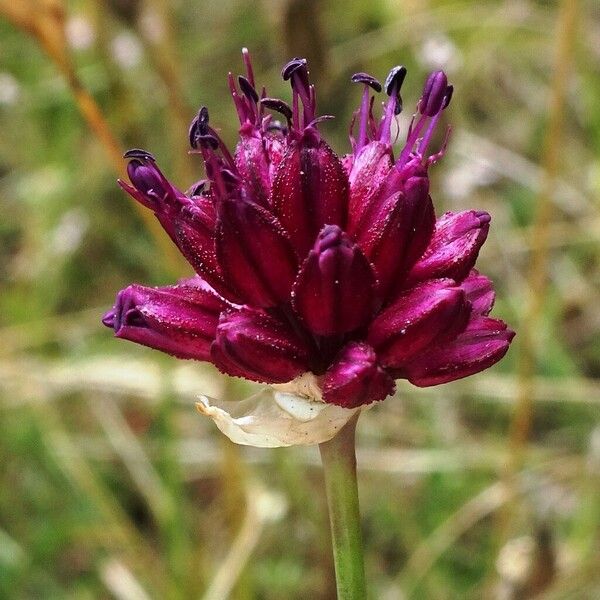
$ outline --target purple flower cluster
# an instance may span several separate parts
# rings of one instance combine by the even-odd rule
[[[176,356],[213,362],[223,373],[265,383],[286,383],[309,371],[316,376],[325,402],[351,408],[383,399],[394,392],[396,378],[404,378],[418,386],[441,384],[479,372],[503,358],[514,335],[504,322],[488,317],[495,297],[490,280],[472,268],[489,229],[490,215],[477,211],[447,213],[436,219],[429,191],[428,167],[443,155],[444,148],[432,155],[427,153],[435,128],[453,93],[443,71],[429,75],[402,149],[394,158],[390,126],[403,107],[400,91],[407,69],[394,67],[383,85],[366,73],[355,74],[351,80],[363,86],[362,101],[351,126],[352,152],[340,159],[322,137],[318,124],[315,89],[310,83],[305,59],[294,59],[284,66],[281,76],[292,84],[292,104],[268,96],[265,89],[257,90],[248,53],[243,52],[247,75],[229,76],[229,86],[241,125],[238,145],[233,155],[210,124],[208,110],[203,106],[190,126],[190,146],[204,160],[206,177],[184,194],[166,179],[149,153],[135,149],[127,153],[130,183],[119,184],[138,201],[151,210],[198,275],[176,285],[155,289],[134,284],[119,292],[114,308],[102,320],[116,335]],[[379,120],[373,115],[374,92],[388,95]]]

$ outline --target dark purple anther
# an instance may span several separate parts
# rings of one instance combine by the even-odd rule
[[[199,181],[189,188],[189,189],[186,193],[187,197],[202,196],[207,187],[208,181],[205,179]]]
[[[306,69],[306,59],[294,58],[285,65],[282,70],[281,75],[284,81],[288,81],[292,77],[293,73],[302,68]]]
[[[258,103],[259,99],[258,94],[248,79],[241,75],[237,77],[240,88],[243,93],[250,101],[254,103]]]
[[[397,66],[392,68],[385,80],[384,86],[385,92],[388,96],[392,96],[399,93],[407,73],[407,69],[403,66]]]
[[[282,76],[285,81],[290,80],[291,85],[293,92],[293,124],[296,129],[303,130],[314,121],[316,105],[314,91],[314,87],[310,85],[306,59],[298,58],[294,58],[283,67],[282,72]],[[304,109],[300,112],[298,108],[298,101],[300,100]]]
[[[290,121],[292,117],[292,109],[287,103],[282,100],[274,98],[264,98],[260,100],[261,104],[267,108],[276,111],[285,116],[288,121]]]
[[[191,122],[189,130],[189,141],[192,148],[197,149],[202,137],[207,136],[208,132],[209,115],[208,110],[205,106],[200,108],[198,113]],[[205,148],[207,144],[213,146],[212,141],[205,141],[203,145]],[[218,147],[218,140],[217,145]]]
[[[155,158],[150,152],[140,149],[131,149],[124,153],[123,157],[126,159],[138,159],[143,162],[147,161],[151,161],[155,162]]]
[[[354,74],[351,78],[352,83],[361,83],[366,85],[372,88],[377,93],[381,92],[382,87],[379,81],[375,78],[368,74],[363,72],[359,72]]]
[[[420,114],[432,117],[439,113],[444,108],[447,95],[451,96],[452,91],[448,92],[448,84],[446,74],[442,71],[437,71],[430,74],[424,87],[423,93],[418,106]],[[448,102],[451,99],[448,97]]]
[[[390,98],[385,106],[384,113],[379,130],[379,140],[386,144],[390,143],[392,116],[400,114],[402,107],[402,99],[400,95],[400,90],[407,73],[406,67],[399,65],[391,69],[384,83],[384,89],[386,93]]]

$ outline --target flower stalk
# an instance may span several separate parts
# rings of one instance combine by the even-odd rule
[[[355,450],[355,432],[358,419],[360,413],[356,413],[340,431],[337,435],[330,440],[319,445],[323,467],[331,531],[338,600],[364,600],[366,594],[365,571],[360,519]]]

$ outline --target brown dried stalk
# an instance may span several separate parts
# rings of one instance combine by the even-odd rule
[[[75,102],[80,113],[104,149],[116,173],[121,177],[125,177],[126,173],[121,145],[112,131],[93,96],[86,89],[79,78],[68,50],[65,32],[65,10],[62,0],[23,0],[16,2],[9,0],[0,0],[0,14],[35,40],[56,66],[65,79],[74,97]],[[182,261],[175,249],[151,214],[138,204],[134,203],[135,209],[156,242],[170,270],[177,273],[183,272]]]

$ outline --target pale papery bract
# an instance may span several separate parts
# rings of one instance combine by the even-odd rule
[[[130,195],[151,210],[198,274],[171,287],[155,288],[133,285],[119,292],[115,305],[102,319],[118,336],[180,357],[209,361],[224,373],[267,384],[284,384],[310,377],[318,394],[303,393],[296,385],[296,395],[347,409],[347,419],[360,407],[382,400],[395,391],[394,379],[406,379],[418,387],[446,383],[484,370],[503,358],[515,333],[501,321],[488,317],[495,297],[491,282],[473,268],[489,230],[490,215],[472,210],[435,216],[429,188],[428,168],[444,154],[446,139],[438,152],[429,155],[428,148],[441,115],[450,103],[453,89],[442,70],[429,75],[402,148],[395,157],[391,137],[391,123],[402,108],[400,90],[407,69],[394,66],[383,85],[366,73],[357,73],[351,80],[363,86],[362,101],[351,126],[351,152],[340,159],[319,133],[315,89],[310,83],[305,59],[293,59],[281,71],[292,87],[292,106],[256,87],[249,53],[243,50],[246,74],[229,78],[229,87],[240,122],[240,140],[232,154],[210,123],[208,109],[202,107],[190,126],[190,147],[204,159],[206,177],[184,193],[166,179],[150,153],[136,149],[126,153],[130,183],[118,182]],[[373,114],[374,95],[383,89],[388,97],[379,120]],[[336,413],[336,428],[310,439],[313,444],[333,436],[340,422]]]

